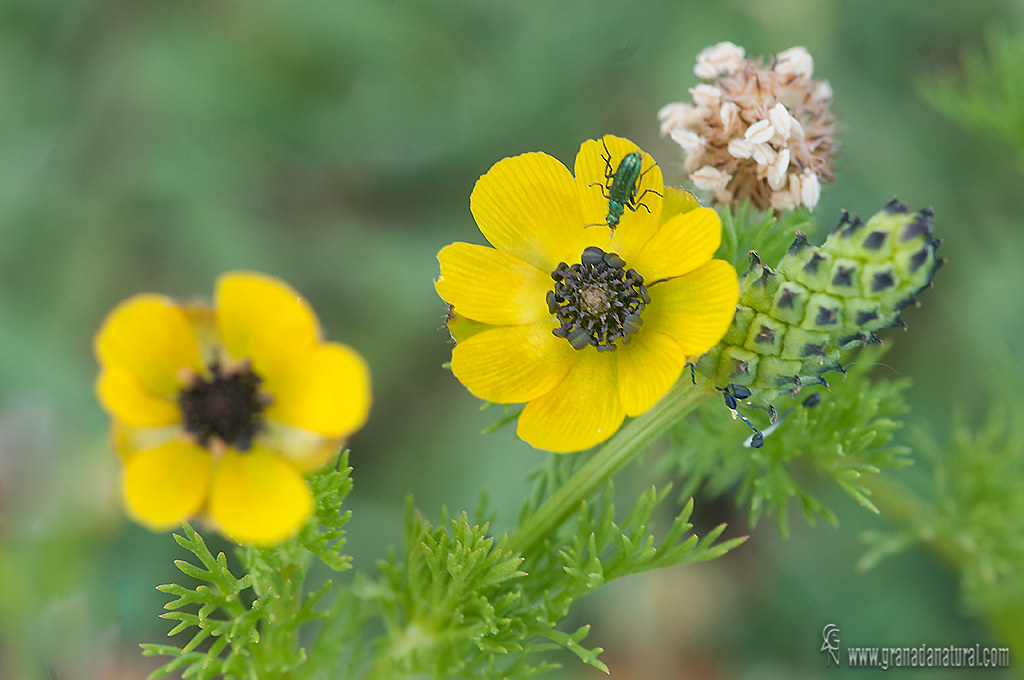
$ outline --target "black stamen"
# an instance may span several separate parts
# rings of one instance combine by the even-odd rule
[[[214,437],[238,450],[244,451],[249,449],[257,432],[263,427],[262,412],[270,400],[258,391],[262,380],[248,365],[233,371],[226,370],[217,359],[209,365],[209,377],[197,376],[190,386],[180,391],[177,401],[182,412],[184,429],[194,435],[201,446],[208,447]]]
[[[627,344],[631,335],[638,333],[642,324],[641,313],[650,300],[643,277],[632,269],[626,269],[626,263],[617,253],[607,253],[594,245],[583,250],[580,263],[570,266],[562,261],[550,275],[555,282],[553,290],[548,292],[546,300],[549,310],[557,316],[560,326],[552,330],[554,335],[567,339],[572,347],[580,350],[592,344],[598,351],[612,351],[616,349],[615,340]]]

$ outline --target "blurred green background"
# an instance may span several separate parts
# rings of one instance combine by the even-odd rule
[[[530,471],[543,459],[506,429],[483,439],[478,432],[494,419],[440,365],[450,357],[442,304],[433,290],[437,250],[453,240],[481,241],[467,206],[476,178],[502,157],[542,149],[570,165],[581,141],[610,132],[631,138],[657,158],[669,180],[680,178],[682,153],[659,133],[655,112],[665,103],[689,99],[694,58],[703,47],[729,39],[756,56],[803,44],[815,58],[816,76],[831,81],[842,129],[836,185],[826,186],[815,215],[821,235],[845,209],[867,217],[896,195],[915,209],[933,206],[946,264],[918,308],[905,312],[910,334],[888,332],[895,345],[880,370],[913,377],[911,423],[942,440],[954,402],[982,411],[992,380],[1014,382],[1016,374],[994,373],[1020,349],[1024,323],[1021,167],[1003,143],[967,132],[929,107],[920,94],[934,74],[956,72],[963,49],[978,49],[992,28],[1024,28],[1022,3],[840,0],[588,2],[176,0],[5,0],[0,15],[0,678],[141,678],[158,664],[140,657],[137,643],[161,640],[171,624],[156,617],[167,598],[153,588],[177,577],[172,560],[185,556],[167,535],[154,535],[124,519],[118,500],[118,468],[105,440],[107,420],[93,397],[92,335],[112,305],[141,290],[208,299],[218,273],[245,267],[282,277],[311,300],[330,338],[347,342],[366,355],[373,369],[375,404],[369,424],[350,441],[355,482],[349,546],[359,568],[370,569],[390,544],[400,543],[405,495],[432,517],[445,503],[452,511],[475,508],[481,487],[489,488],[501,531],[511,526]],[[841,525],[810,527],[797,515],[788,541],[766,520],[747,544],[720,561],[627,579],[581,602],[573,616],[595,624],[588,643],[603,645],[614,678],[763,678],[832,677],[819,650],[823,625],[836,622],[848,644],[996,644],[983,622],[966,615],[954,576],[923,551],[901,555],[864,574],[855,571],[859,531],[886,524],[838,494],[832,497]],[[600,676],[565,653],[560,678]],[[697,504],[708,523],[729,515],[729,504]],[[649,483],[639,465],[623,485]],[[733,515],[734,534],[746,531],[741,515]]]

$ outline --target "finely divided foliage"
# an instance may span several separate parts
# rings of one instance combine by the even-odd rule
[[[341,503],[352,487],[346,452],[336,466],[313,474],[309,480],[316,496],[316,518],[304,527],[297,539],[276,548],[238,547],[237,556],[248,572],[236,578],[223,551],[214,558],[203,539],[188,523],[184,525],[184,535],[175,534],[176,542],[194,555],[200,565],[184,560],[174,562],[185,575],[201,582],[192,588],[172,583],[157,588],[178,598],[167,603],[164,618],[180,621],[167,635],[189,632],[193,636],[181,645],[143,644],[145,656],[162,655],[175,657],[151,675],[154,679],[181,669],[184,678],[234,677],[239,678],[265,677],[271,670],[277,678],[304,665],[308,654],[299,634],[305,624],[322,618],[327,614],[316,607],[331,590],[331,580],[306,593],[304,579],[314,556],[334,572],[349,568],[350,557],[341,553],[344,542],[344,527],[351,513],[341,511]]]
[[[800,400],[784,398],[780,403],[785,419],[770,433],[762,450],[740,446],[741,431],[725,409],[703,409],[673,432],[673,454],[664,462],[671,476],[686,480],[680,495],[684,497],[702,490],[708,496],[732,494],[738,506],[746,507],[747,522],[754,527],[762,517],[775,515],[781,534],[789,535],[791,500],[812,524],[820,517],[832,524],[839,524],[836,513],[820,501],[818,484],[809,484],[808,472],[818,479],[832,480],[864,507],[877,513],[872,484],[882,470],[910,465],[909,449],[894,440],[906,411],[904,393],[910,381],[865,377],[879,362],[885,351],[876,345],[863,350],[851,361],[846,378],[833,384],[816,405],[807,408]]]
[[[717,558],[744,541],[742,537],[719,541],[725,525],[718,526],[702,539],[691,533],[692,501],[683,507],[659,542],[652,533],[652,515],[669,494],[651,489],[641,495],[624,520],[617,521],[611,484],[598,502],[581,504],[576,523],[521,555],[510,550],[508,537],[491,535],[488,524],[471,522],[465,513],[449,520],[444,512],[436,526],[428,521],[409,503],[406,516],[406,537],[401,556],[393,553],[378,565],[378,576],[361,574],[339,592],[333,604],[319,608],[332,585],[330,581],[307,593],[303,587],[311,556],[302,544],[332,568],[349,563],[339,552],[345,515],[338,514],[336,503],[350,487],[349,467],[320,473],[312,485],[317,491],[318,520],[334,524],[323,536],[332,536],[330,544],[311,539],[312,525],[304,529],[296,541],[273,550],[247,548],[237,554],[248,573],[235,577],[223,553],[213,557],[199,534],[186,525],[185,536],[175,536],[179,544],[194,555],[201,566],[185,561],[176,562],[183,573],[202,582],[193,588],[175,584],[159,587],[178,598],[168,603],[166,617],[180,622],[168,635],[191,631],[192,637],[181,646],[144,644],[145,654],[175,657],[151,677],[161,677],[178,669],[186,678],[241,678],[305,676],[308,660],[324,661],[340,677],[526,678],[555,667],[546,653],[561,647],[607,673],[599,649],[583,645],[589,625],[567,632],[559,628],[575,600],[607,582],[646,570]],[[558,471],[550,469],[536,476],[539,495],[557,483]],[[364,660],[359,650],[374,649],[372,659]],[[335,628],[328,617],[344,622]]]
[[[725,525],[714,528],[702,541],[690,531],[691,502],[684,507],[660,542],[655,539],[650,526],[652,512],[666,497],[666,492],[649,491],[641,495],[624,522],[616,523],[612,489],[609,485],[601,502],[580,507],[575,528],[561,533],[558,542],[547,541],[521,557],[510,552],[507,538],[497,541],[487,533],[488,525],[471,524],[465,515],[433,527],[409,506],[404,562],[393,557],[381,565],[383,590],[378,591],[387,633],[370,677],[397,677],[425,673],[430,677],[510,678],[530,676],[551,666],[540,653],[556,645],[575,653],[582,660],[607,672],[607,668],[598,658],[601,649],[589,649],[581,644],[590,626],[584,626],[570,633],[557,629],[576,599],[614,579],[656,568],[712,559],[742,543],[743,537],[718,542]]]

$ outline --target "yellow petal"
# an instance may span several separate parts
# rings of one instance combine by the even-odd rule
[[[368,416],[371,400],[369,369],[364,359],[350,347],[339,343],[323,343],[292,364],[288,373],[277,378],[275,389],[270,395],[274,402],[265,411],[266,418],[330,437],[347,436],[364,424]]]
[[[434,283],[440,297],[455,307],[459,314],[483,323],[495,325],[508,325],[534,322],[551,316],[546,303],[546,293],[554,287],[550,274],[494,248],[464,243],[454,243],[442,249],[438,255],[441,277]]]
[[[139,427],[128,425],[122,421],[114,420],[110,430],[110,439],[112,447],[120,458],[122,462],[126,462],[139,453],[162,446],[169,442],[180,438],[183,430],[180,423],[162,427],[155,427],[151,426]]]
[[[288,538],[300,529],[313,511],[313,497],[306,481],[296,469],[275,455],[260,447],[255,447],[243,454],[230,449],[215,472],[210,492],[209,514],[220,526],[225,534],[237,542],[264,545],[278,543]]]
[[[679,215],[665,223],[646,244],[635,259],[627,262],[643,276],[648,285],[659,280],[683,275],[710,261],[721,243],[721,224],[718,214],[710,208],[700,208]]]
[[[127,425],[139,427],[159,427],[181,422],[182,418],[181,412],[176,402],[166,397],[153,394],[145,389],[135,374],[130,372],[117,363],[103,367],[96,383],[96,392],[101,403],[113,418]]]
[[[456,343],[461,342],[478,333],[492,328],[492,326],[471,319],[457,312],[451,304],[449,306],[446,325],[452,338]]]
[[[215,296],[216,322],[221,341],[233,359],[250,359],[256,373],[268,383],[264,386],[271,392],[275,387],[275,380],[289,371],[292,363],[312,351],[320,337],[319,324],[313,311],[304,298],[280,280],[262,274],[247,272],[235,272],[221,276],[218,280]]]
[[[668,336],[642,327],[641,332],[631,337],[629,344],[618,349],[619,394],[626,413],[630,418],[642,414],[657,402],[677,381],[683,369],[687,357],[678,343]]]
[[[260,435],[260,445],[281,456],[301,473],[304,474],[318,470],[336,459],[342,448],[344,437],[326,437],[317,433],[271,420],[265,420],[265,428]]]
[[[186,314],[196,336],[204,366],[210,366],[212,362],[224,359],[224,346],[217,329],[217,317],[216,312],[210,304],[191,301],[182,304],[182,308]]]
[[[721,260],[712,260],[691,273],[656,284],[648,289],[652,300],[642,314],[643,322],[642,332],[654,331],[666,334],[677,341],[686,355],[690,357],[701,354],[709,349],[720,340],[732,321],[738,296],[738,283],[735,271],[731,265]]]
[[[679,214],[688,212],[700,207],[698,200],[691,192],[676,187],[666,186],[664,192],[662,219],[663,224],[674,217]]]
[[[492,245],[508,254],[549,273],[561,262],[579,256],[585,246],[585,236],[575,180],[562,163],[544,153],[529,153],[499,161],[477,181],[470,198],[471,211],[482,233]]]
[[[123,484],[124,499],[129,512],[141,523],[156,531],[167,530],[200,511],[206,499],[210,481],[212,461],[210,456],[203,448],[178,440],[172,440],[154,448],[136,453],[125,461]]]
[[[170,299],[152,294],[144,294],[132,297],[118,305],[106,318],[94,341],[95,354],[103,367],[115,367],[134,376],[141,390],[158,397],[174,398],[181,387],[179,377],[183,368],[202,370],[198,345],[187,316],[181,308]]]
[[[603,353],[589,347],[579,352],[579,358],[559,385],[550,392],[528,403],[519,417],[517,432],[522,439],[537,448],[563,453],[582,450],[598,444],[612,435],[622,423],[625,415],[619,396],[615,352]]]
[[[526,325],[498,327],[476,334],[455,346],[452,355],[452,372],[478,398],[499,403],[514,403],[525,402],[545,394],[556,387],[579,358],[579,353],[564,339],[553,336],[551,332],[554,325],[550,320]]]
[[[605,227],[589,227],[592,234],[610,235],[610,241],[591,243],[607,251],[617,253],[631,263],[630,259],[655,232],[660,221],[664,190],[662,174],[654,159],[629,140],[607,134],[600,140],[589,140],[583,143],[576,159],[575,170],[585,224],[608,225],[610,207],[609,200],[616,197],[623,206],[623,213],[615,230],[611,232]],[[641,174],[635,186],[613,189],[613,177],[626,156],[637,152],[641,154]],[[634,202],[633,209],[625,204],[630,196]]]

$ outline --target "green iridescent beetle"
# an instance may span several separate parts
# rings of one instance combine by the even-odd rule
[[[652,165],[645,170],[642,169],[643,155],[636,151],[626,154],[613,172],[611,164],[611,156],[606,142],[602,139],[605,151],[602,157],[605,161],[605,184],[594,183],[589,186],[601,187],[602,195],[608,202],[608,212],[605,224],[614,232],[627,207],[634,212],[641,206],[650,213],[649,208],[642,201],[645,194],[652,193],[661,196],[659,192],[649,188],[637,195],[639,183],[643,176],[656,166]]]

